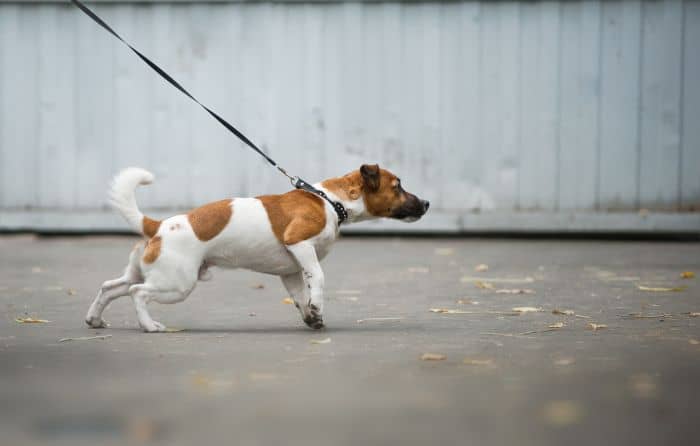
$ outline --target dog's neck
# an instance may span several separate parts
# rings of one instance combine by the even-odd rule
[[[348,214],[348,218],[345,223],[352,223],[375,218],[375,217],[367,212],[362,192],[362,179],[358,170],[344,176],[328,179],[313,186],[323,191],[328,195],[331,200],[339,202],[344,206]]]

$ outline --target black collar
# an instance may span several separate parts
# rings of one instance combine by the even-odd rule
[[[331,200],[326,193],[314,187],[300,178],[297,178],[294,184],[295,188],[299,189],[316,194],[324,199],[332,206],[336,213],[338,217],[338,225],[344,222],[348,219],[348,215],[347,211],[343,205],[339,202]]]

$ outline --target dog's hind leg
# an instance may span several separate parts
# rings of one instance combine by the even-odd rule
[[[164,291],[153,288],[145,284],[138,284],[130,287],[129,294],[131,294],[136,310],[139,323],[143,330],[147,332],[163,332],[167,330],[165,325],[152,319],[147,308],[147,302],[154,301],[164,304],[172,304],[184,301],[191,292],[194,286],[185,291],[173,290]]]
[[[143,249],[143,244],[139,243],[132,251],[128,264],[123,275],[116,279],[105,281],[102,285],[95,299],[88,310],[85,321],[91,328],[104,328],[108,324],[102,319],[102,315],[106,307],[114,300],[128,294],[130,286],[143,280],[142,279],[139,264],[139,258]]]

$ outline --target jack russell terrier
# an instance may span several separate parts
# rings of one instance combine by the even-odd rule
[[[121,277],[104,282],[88,311],[85,322],[92,328],[106,328],[102,313],[113,299],[128,295],[132,296],[140,326],[147,332],[161,332],[167,330],[164,325],[152,319],[147,310],[147,303],[153,301],[169,305],[185,300],[194,288],[197,281],[211,278],[207,267],[243,268],[279,276],[307,325],[314,329],[322,329],[324,275],[319,262],[326,256],[339,233],[339,217],[329,202],[316,194],[298,189],[279,195],[227,199],[207,204],[189,212],[158,221],[143,215],[136,205],[135,190],[138,185],[150,184],[154,178],[150,172],[139,168],[128,168],[116,175],[111,188],[111,203],[133,228],[147,238],[133,249],[124,273]],[[428,211],[429,202],[403,190],[400,179],[390,172],[376,165],[366,165],[341,177],[326,180],[313,186],[346,208],[348,223],[384,217],[410,222],[416,221]]]

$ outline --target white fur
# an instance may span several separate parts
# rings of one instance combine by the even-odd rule
[[[134,167],[130,167],[123,170],[113,179],[110,190],[109,196],[111,206],[122,215],[132,228],[140,233],[142,232],[142,221],[144,216],[138,208],[135,198],[135,190],[138,185],[146,185],[152,183],[154,179],[153,174],[141,168]]]
[[[233,211],[231,219],[225,228],[211,240],[204,242],[197,238],[186,215],[177,215],[162,221],[157,233],[161,240],[161,249],[156,261],[152,263],[143,263],[144,243],[140,244],[131,254],[125,273],[121,277],[104,283],[88,312],[86,322],[95,329],[107,326],[101,315],[109,303],[120,296],[128,295],[132,297],[140,325],[147,332],[165,331],[166,327],[150,317],[146,305],[151,301],[168,304],[182,301],[192,292],[198,280],[209,280],[208,267],[213,266],[230,269],[243,268],[279,276],[300,312],[305,323],[314,328],[322,327],[324,275],[319,262],[326,256],[338,235],[337,215],[330,204],[325,201],[326,225],[319,234],[295,244],[286,246],[276,238],[262,201],[255,198],[235,198],[232,203]],[[142,232],[143,215],[136,204],[134,192],[137,185],[152,183],[153,175],[141,168],[127,168],[114,178],[110,195],[113,206],[137,232]],[[349,222],[370,218],[364,207],[363,199],[342,202],[350,214]],[[315,188],[321,189],[335,200],[340,199],[316,183]]]

